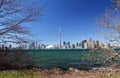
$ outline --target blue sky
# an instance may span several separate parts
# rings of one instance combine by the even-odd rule
[[[80,42],[83,38],[87,39],[92,38],[94,40],[98,40],[103,41],[103,39],[95,34],[96,33],[96,29],[97,25],[96,20],[95,20],[99,15],[104,13],[105,9],[111,6],[110,0],[42,0],[45,4],[49,4],[46,7],[44,13],[43,11],[44,16],[42,17],[40,21],[36,22],[30,24],[31,27],[30,28],[32,32],[35,36],[34,37],[35,40],[43,40],[42,43],[49,44],[56,44],[58,39],[58,26],[60,26],[61,27],[62,41],[70,41],[71,43]]]

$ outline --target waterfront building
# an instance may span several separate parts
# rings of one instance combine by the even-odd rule
[[[88,41],[84,39],[84,41],[83,39],[81,43],[82,49],[84,49],[85,45],[84,44]]]
[[[76,49],[81,49],[81,45],[78,44],[81,44],[77,42],[75,46]]]
[[[95,49],[95,41],[92,41],[92,46],[91,44],[92,49]]]
[[[70,42],[67,43],[68,47],[66,48],[70,49],[71,47]]]
[[[54,49],[55,47],[51,45],[49,45],[45,47],[47,48],[45,49]]]
[[[38,49],[38,42],[36,40],[35,45],[35,49]]]
[[[38,49],[41,49],[41,45],[39,43],[38,45]]]
[[[75,44],[72,44],[72,49],[75,49]]]
[[[1,49],[4,50],[8,50],[8,49],[7,45],[3,44],[2,43]]]
[[[2,50],[1,44],[0,46],[0,50]]]
[[[9,49],[12,49],[12,45],[9,45]]]
[[[67,49],[67,45],[65,45],[61,48],[63,49]]]
[[[43,44],[39,44],[39,49],[44,49],[45,47],[45,45]]]
[[[82,48],[82,44],[80,43],[79,42],[79,47]]]
[[[79,43],[77,41],[76,46],[77,47],[79,47]]]
[[[63,40],[63,46],[67,45],[66,44],[65,40],[64,42]]]
[[[66,42],[64,40],[63,43],[62,49],[66,49]]]
[[[100,43],[100,48],[104,48],[104,43]]]
[[[29,44],[29,49],[40,49],[41,45],[36,41],[34,41]]]
[[[84,41],[81,42],[81,47],[84,48]]]
[[[109,49],[111,46],[109,42],[108,45]]]
[[[111,47],[108,45],[111,45],[106,42],[104,44],[104,48],[109,49]]]
[[[88,49],[88,43],[86,41],[84,44],[84,49]]]
[[[2,50],[5,50],[5,45],[3,45],[1,46]]]
[[[32,41],[29,45],[29,49],[35,49],[35,43],[33,42]]]
[[[62,48],[65,49],[70,49],[71,47],[71,46],[70,42],[67,42],[63,41],[63,45]]]
[[[96,41],[95,44],[95,48],[100,48],[100,46],[99,41]]]
[[[88,42],[88,48],[90,49],[94,49],[95,47],[95,43],[91,38]]]

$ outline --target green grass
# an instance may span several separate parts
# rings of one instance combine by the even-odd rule
[[[1,72],[0,73],[0,78],[45,78],[43,76],[35,72],[27,71],[3,71]]]
[[[11,70],[11,71],[2,71],[0,72],[0,78],[46,78],[46,77],[48,78],[47,76],[44,76],[40,74],[40,72],[32,72],[32,71],[28,71],[26,70],[24,71],[22,70],[22,71],[18,71],[18,70],[15,71],[15,70]],[[115,74],[115,75],[107,76],[107,75],[98,76],[98,78],[120,78],[120,74]],[[53,77],[56,78],[56,75],[53,74]],[[81,72],[86,73],[87,71],[81,71]],[[69,76],[65,78],[68,78]],[[59,74],[58,76],[60,76]],[[55,77],[54,76],[55,76]],[[60,77],[59,78],[60,78]]]

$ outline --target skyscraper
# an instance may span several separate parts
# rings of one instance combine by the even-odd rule
[[[100,48],[100,46],[99,41],[96,41],[95,44],[95,48]]]
[[[83,41],[82,39],[81,46],[82,44],[82,49],[84,49],[85,45],[83,44],[87,42],[87,40],[85,38]]]
[[[64,40],[63,42],[63,46],[65,46],[66,42]]]
[[[88,42],[88,48],[90,49],[94,49],[95,47],[95,43],[91,38]]]

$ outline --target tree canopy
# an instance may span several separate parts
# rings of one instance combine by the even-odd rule
[[[119,46],[120,44],[120,0],[111,0],[111,1],[113,5],[114,6],[110,6],[113,8],[110,8],[106,9],[104,14],[100,15],[97,19],[97,22],[99,26],[98,29],[98,33],[100,34],[108,41],[115,44],[115,46]],[[114,59],[118,57],[118,61],[120,66],[120,50],[116,51],[115,52],[114,48],[112,48],[109,53],[108,55],[110,56],[103,62],[105,63],[111,60],[112,63]]]
[[[114,5],[110,7],[113,7],[111,8],[106,9],[104,14],[100,15],[98,19],[97,18],[97,22],[99,25],[98,32],[100,32],[99,35],[100,33],[103,37],[104,35],[104,37],[107,41],[112,42],[116,44],[118,44],[119,43],[120,45],[120,0],[111,0],[111,1],[113,4]]]
[[[24,37],[30,33],[29,29],[25,26],[23,26],[24,23],[33,22],[39,20],[41,18],[43,9],[44,9],[44,7],[39,0],[0,0],[0,43],[24,43],[28,41],[28,40]]]

